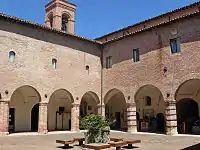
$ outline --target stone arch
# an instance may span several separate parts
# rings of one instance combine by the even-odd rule
[[[163,95],[159,88],[151,84],[147,84],[140,87],[139,87],[134,96],[135,101],[136,105],[136,112],[139,113],[140,118],[137,122],[138,129],[142,131],[145,131],[145,129],[142,129],[141,124],[141,122],[145,122],[148,124],[148,128],[150,125],[151,130],[150,131],[153,132],[157,132],[159,128],[160,129],[162,128],[163,130],[162,132],[164,132],[164,128],[165,127],[157,127],[156,120],[156,115],[160,113],[164,114],[165,110],[165,104]],[[166,123],[164,122],[161,124],[163,125]],[[149,129],[147,130],[149,131]]]
[[[188,74],[187,74],[178,79],[174,80],[175,81],[174,84],[173,89],[175,95],[176,92],[178,88],[179,90],[180,84],[181,86],[184,82],[195,79],[200,79],[200,73],[190,73]]]
[[[62,14],[62,16],[64,16],[69,19],[71,18],[71,14],[65,11],[63,11]]]
[[[9,102],[10,111],[12,114],[10,113],[11,118],[12,118],[10,122],[12,122],[10,125],[10,132],[17,132],[28,131],[32,131],[31,124],[32,126],[31,117],[32,119],[32,115],[35,115],[37,122],[38,120],[39,107],[36,111],[34,111],[36,114],[32,114],[32,109],[33,107],[41,102],[41,98],[40,93],[33,87],[28,85],[24,85],[18,88],[12,93],[10,103]],[[34,131],[37,130],[35,127]],[[38,127],[37,124],[36,126]]]
[[[70,130],[71,128],[71,112],[72,104],[74,103],[74,99],[72,95],[68,90],[62,88],[57,90],[52,93],[49,99],[48,108],[48,129],[49,131],[58,130]]]
[[[192,78],[185,81],[179,85],[174,95],[174,99],[175,99],[177,103],[176,104],[177,119],[178,131],[180,133],[185,133],[189,134],[193,133],[192,128],[192,127],[195,122],[196,121],[200,119],[199,114],[200,116],[200,109],[199,111],[200,105],[200,79],[196,78]]]
[[[198,88],[198,84],[200,89],[200,79],[196,78],[192,78],[194,79],[189,79],[180,84],[176,90],[175,91],[174,98],[177,102],[179,97],[178,96],[178,95],[183,92],[189,90],[189,93],[188,94],[184,94],[184,98],[192,98],[193,96],[198,94],[198,92],[200,92],[197,88]],[[184,87],[188,89],[183,89]]]
[[[50,12],[47,16],[49,23],[49,24],[52,29],[53,25],[53,12]]]
[[[105,94],[104,99],[104,104],[108,103],[109,99],[114,95],[120,93],[122,96],[123,94],[123,96],[125,100],[125,96],[124,93],[120,90],[116,88],[114,88],[110,90]]]
[[[82,96],[80,104],[80,116],[83,117],[90,114],[96,114],[98,113],[97,106],[97,105],[101,103],[100,102],[99,98],[97,94],[91,91],[87,92]]]
[[[127,106],[124,94],[119,90],[115,88],[110,90],[109,90],[104,97],[105,109],[105,114],[108,119],[112,122],[111,129],[118,130],[122,130],[127,129],[127,123],[126,116]]]

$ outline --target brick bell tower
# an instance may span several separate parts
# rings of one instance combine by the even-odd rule
[[[52,1],[48,3],[45,7],[46,14],[45,19],[45,24],[49,27],[55,28],[69,33],[74,34],[75,17],[76,5],[73,4],[64,0],[52,0]]]

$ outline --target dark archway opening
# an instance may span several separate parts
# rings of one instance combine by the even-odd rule
[[[140,131],[141,129],[140,116],[141,115],[137,112],[136,113],[137,126],[137,131]]]
[[[39,112],[39,104],[37,104],[35,105],[34,106],[32,109],[31,114],[31,131],[38,131],[38,126]]]
[[[188,98],[184,98],[186,99],[182,99],[177,102],[177,120],[178,128],[178,132],[184,134],[182,133],[188,134],[192,134],[193,132],[193,130],[192,129],[196,121],[199,120],[199,116],[198,105],[196,101],[192,99]]]
[[[160,113],[156,115],[157,126],[156,127],[158,132],[165,132],[165,119],[164,114]]]

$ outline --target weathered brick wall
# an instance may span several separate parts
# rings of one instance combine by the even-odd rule
[[[165,100],[174,99],[174,94],[180,84],[189,79],[196,78],[200,78],[199,73],[199,63],[200,53],[199,49],[200,45],[200,25],[199,27],[200,20],[198,16],[185,19],[178,22],[167,25],[144,32],[136,34],[130,37],[125,38],[119,41],[115,42],[105,45],[103,56],[103,95],[105,95],[109,90],[113,88],[117,88],[123,92],[126,97],[131,95],[131,101],[133,102],[135,94],[139,88],[144,85],[151,84],[159,88],[161,91]],[[169,39],[179,37],[181,40],[181,53],[171,54]],[[140,49],[140,61],[135,63],[133,62],[132,55],[132,51],[135,47]],[[105,68],[106,64],[106,56],[112,56],[113,60],[113,64],[112,68],[108,69]],[[171,34],[172,29],[175,29],[179,32],[175,35]],[[163,70],[165,64],[168,70],[165,74]],[[166,93],[170,93],[170,96],[166,97]]]
[[[75,103],[80,103],[82,97],[86,92],[91,91],[95,93],[100,97],[101,81],[100,83],[101,75],[100,50],[98,45],[91,42],[83,41],[71,36],[66,36],[48,32],[43,30],[30,27],[27,26],[9,22],[1,19],[0,22],[0,74],[1,81],[0,92],[3,99],[11,97],[13,92],[18,88],[24,85],[28,85],[33,87],[40,93],[42,102],[48,102],[51,95],[55,90],[62,88],[68,90],[76,100]],[[9,51],[14,50],[16,54],[14,63],[9,62]],[[55,71],[52,67],[52,60],[53,58],[57,59],[57,67]],[[89,65],[89,74],[86,69],[86,65]],[[4,94],[7,89],[9,91],[8,95]],[[47,98],[45,98],[44,94],[47,94]]]

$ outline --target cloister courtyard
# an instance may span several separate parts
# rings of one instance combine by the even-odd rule
[[[13,149],[18,150],[34,150],[32,149],[42,150],[46,149],[51,150],[59,150],[66,149],[61,145],[56,143],[57,138],[58,139],[65,140],[70,139],[75,137],[79,137],[84,136],[82,132],[78,133],[66,132],[52,132],[47,135],[38,135],[35,133],[20,133],[11,134],[8,136],[4,136],[0,137],[0,150],[9,150]],[[134,145],[136,150],[189,150],[200,149],[199,142],[200,144],[200,136],[179,135],[175,136],[170,136],[158,134],[157,135],[153,134],[147,134],[143,133],[131,134],[123,132],[111,132],[111,137],[129,138],[129,137],[137,139],[141,139],[142,142],[140,144],[136,144]],[[78,143],[76,143],[71,147],[68,149],[73,149],[78,150],[83,148],[78,146],[77,147]],[[115,148],[110,148],[113,149]]]

